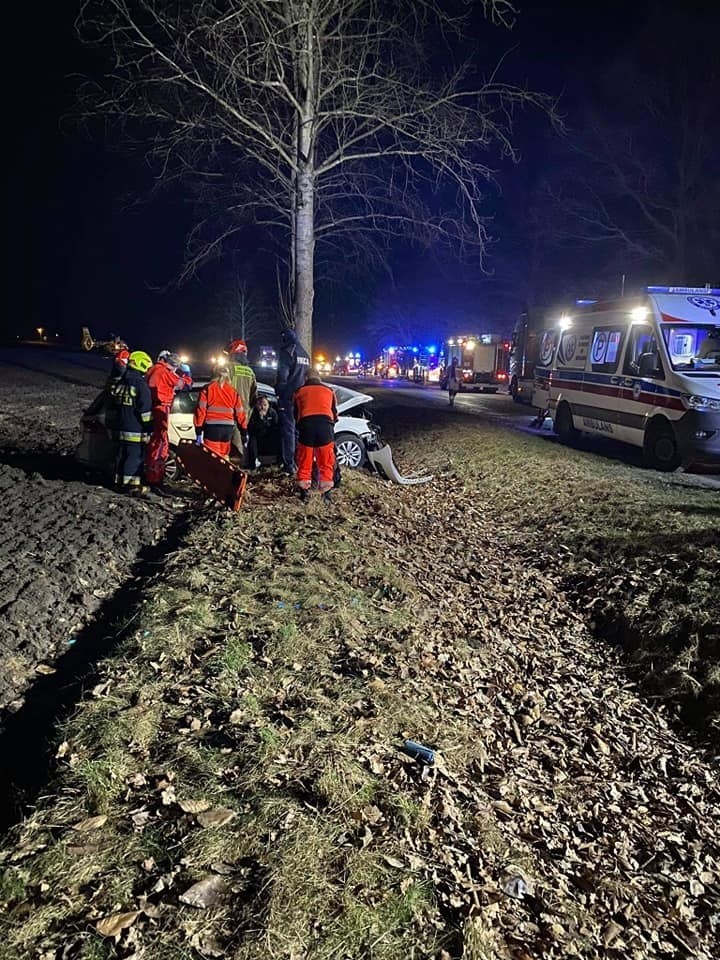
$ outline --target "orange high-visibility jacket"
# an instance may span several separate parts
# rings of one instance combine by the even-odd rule
[[[297,421],[310,417],[325,417],[336,423],[338,417],[334,390],[325,384],[306,384],[297,391],[294,396],[295,415]]]
[[[194,416],[194,426],[199,429],[206,425],[223,426],[233,426],[237,423],[240,429],[247,429],[247,419],[241,398],[231,383],[220,384],[216,381],[212,381],[200,390],[198,403]]]
[[[188,374],[178,373],[163,361],[158,361],[147,372],[146,379],[151,391],[153,406],[168,405],[173,402],[175,392],[178,387],[191,387],[192,379]]]

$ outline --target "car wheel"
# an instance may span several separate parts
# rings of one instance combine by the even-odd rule
[[[571,409],[568,403],[561,403],[555,416],[554,423],[554,429],[561,442],[567,445],[573,445],[579,440],[580,432],[574,427]]]
[[[675,434],[671,426],[664,418],[660,418],[660,422],[651,422],[646,429],[643,447],[643,457],[646,468],[667,472],[677,469],[681,464],[682,458]]]
[[[166,461],[165,476],[167,480],[176,481],[181,479],[184,475],[183,470],[177,458],[175,448],[171,446],[169,449]]]
[[[341,433],[335,438],[336,456],[337,462],[340,467],[345,467],[351,469],[358,469],[364,464],[366,457],[365,445],[361,439],[350,433]]]

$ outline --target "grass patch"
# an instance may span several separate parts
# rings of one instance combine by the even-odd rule
[[[643,755],[643,765],[631,770],[621,748],[630,716],[647,708],[619,677],[618,662],[592,643],[566,596],[571,590],[599,634],[602,615],[611,601],[645,657],[653,625],[656,663],[696,702],[720,685],[720,655],[713,645],[714,543],[701,537],[714,508],[704,494],[637,480],[626,468],[462,421],[406,435],[397,450],[437,471],[437,485],[413,490],[384,486],[366,475],[349,475],[332,510],[258,498],[247,526],[230,517],[201,519],[157,582],[150,585],[130,636],[60,735],[67,742],[54,788],[0,850],[0,925],[9,960],[34,956],[191,958],[220,954],[236,960],[418,960],[448,954],[455,960],[490,960],[516,950],[554,960],[569,954],[548,936],[550,921],[527,924],[528,909],[503,893],[503,876],[512,864],[531,879],[582,960],[594,960],[607,918],[616,914],[619,888],[598,882],[586,898],[576,847],[593,839],[598,877],[619,876],[616,851],[645,849],[648,825],[707,837],[688,809],[667,819],[674,797],[644,772],[659,768],[647,742],[660,743],[670,769],[683,770],[684,754],[646,711],[633,757]],[[654,915],[658,883],[637,868],[632,915]],[[114,942],[95,934],[99,917],[139,910],[139,919]],[[180,900],[191,885],[209,878],[221,889],[217,903],[201,911]],[[438,749],[442,762],[427,769],[401,752],[406,737]],[[710,911],[697,908],[696,944],[711,944]],[[86,833],[75,829],[83,819],[101,813],[109,819]],[[700,810],[704,781],[697,780],[693,795]],[[235,814],[222,825],[202,815]],[[656,515],[670,518],[658,536]],[[406,431],[401,408],[394,422]],[[220,555],[224,564],[197,561]]]

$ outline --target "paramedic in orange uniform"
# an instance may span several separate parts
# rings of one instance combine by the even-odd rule
[[[168,434],[169,415],[176,389],[189,389],[192,384],[192,378],[189,366],[181,361],[177,354],[164,350],[159,354],[157,362],[152,366],[145,376],[152,396],[152,434],[146,450],[146,466],[145,473],[147,484],[156,489],[162,489],[165,476],[167,458],[169,449]]]
[[[330,492],[334,484],[335,453],[334,436],[334,425],[338,418],[334,390],[322,382],[318,372],[311,369],[306,378],[305,383],[294,395],[294,406],[298,435],[298,442],[296,451],[297,483],[302,501],[307,501],[312,479],[313,461],[317,464],[320,491],[326,501],[330,500]]]
[[[245,439],[247,427],[247,416],[240,396],[231,382],[231,374],[226,368],[219,368],[211,381],[201,389],[194,417],[194,423],[197,440],[210,450],[225,458],[230,458],[232,434],[236,425]]]

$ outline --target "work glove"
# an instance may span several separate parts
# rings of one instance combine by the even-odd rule
[[[196,432],[196,441],[195,441],[197,445],[202,446],[203,444],[203,438],[204,436],[202,432],[198,432],[197,434]]]
[[[249,439],[249,435],[247,430],[240,430],[241,439],[244,446],[247,446]]]

